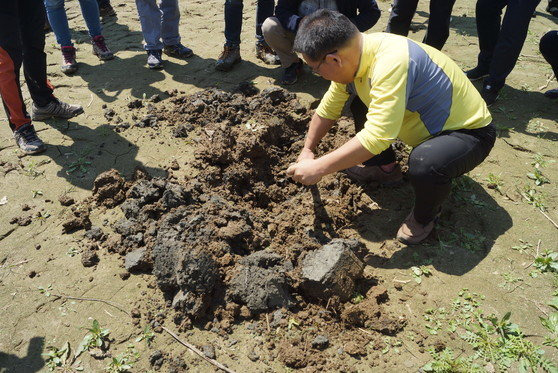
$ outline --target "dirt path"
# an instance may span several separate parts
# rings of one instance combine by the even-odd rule
[[[192,327],[178,321],[151,274],[130,275],[123,267],[123,257],[109,251],[104,242],[97,251],[99,264],[85,268],[80,260],[90,241],[82,230],[63,235],[63,223],[73,207],[60,204],[60,196],[80,201],[91,196],[94,179],[113,167],[129,179],[138,165],[155,177],[171,174],[180,181],[191,177],[195,137],[174,137],[172,128],[166,121],[157,128],[124,127],[171,103],[167,90],[177,90],[186,94],[213,87],[230,92],[242,81],[253,81],[259,89],[271,88],[281,69],[269,68],[254,58],[253,45],[255,4],[245,3],[242,54],[244,61],[228,74],[214,71],[213,66],[223,44],[221,1],[181,1],[183,42],[194,49],[196,56],[186,61],[169,58],[164,71],[147,71],[134,2],[114,1],[119,18],[104,24],[108,44],[116,51],[117,60],[101,63],[91,55],[77,1],[66,4],[78,49],[79,73],[68,78],[59,71],[60,56],[52,33],[47,36],[49,72],[59,98],[84,105],[85,114],[73,120],[35,124],[50,149],[38,157],[19,157],[6,124],[0,130],[0,321],[0,371],[15,372],[47,371],[45,358],[46,346],[61,347],[67,341],[75,351],[95,319],[111,332],[108,352],[113,356],[124,354],[134,361],[131,372],[153,371],[161,363],[161,371],[215,371],[211,366],[159,331],[156,322],[179,332],[180,337],[212,354],[210,344],[218,361],[237,371],[290,371],[285,362],[301,367],[297,352],[309,357],[304,371],[416,371],[432,359],[430,347],[439,352],[448,346],[459,357],[473,356],[471,345],[459,337],[464,320],[474,320],[475,309],[502,317],[511,310],[511,319],[535,345],[541,346],[550,332],[542,326],[538,316],[547,317],[555,310],[547,304],[557,295],[556,274],[540,271],[545,250],[557,251],[558,231],[550,221],[558,222],[558,169],[556,162],[558,131],[558,108],[541,94],[551,71],[538,52],[538,40],[546,31],[557,28],[556,21],[544,12],[545,2],[540,4],[518,63],[497,103],[491,109],[500,135],[488,160],[456,184],[435,238],[416,248],[407,248],[392,239],[411,206],[412,191],[408,185],[393,190],[364,188],[353,202],[355,219],[338,234],[360,239],[368,250],[364,274],[386,289],[389,300],[382,304],[386,311],[407,321],[404,329],[392,336],[371,331],[370,327],[334,330],[337,318],[318,320],[311,311],[286,313],[272,328],[274,312],[231,324],[229,335],[220,319]],[[473,66],[478,51],[472,2],[456,1],[450,39],[444,50],[464,68]],[[310,106],[326,90],[327,83],[307,72],[293,88],[303,106]],[[92,209],[91,223],[109,234],[113,223],[124,217],[121,209]],[[84,352],[79,359],[85,372],[103,371],[111,359],[96,359]],[[329,334],[330,346],[321,352],[308,346],[310,335]],[[420,5],[412,38],[420,41],[424,32],[425,4]],[[52,294],[108,300],[136,316],[131,317],[107,303],[59,298]],[[321,201],[322,216],[342,211],[333,199]],[[534,173],[536,163],[549,183],[538,185],[526,175]],[[390,3],[381,1],[382,18],[373,31],[384,30]],[[155,331],[151,346],[147,345],[143,331],[149,321]],[[301,210],[313,206],[312,192],[301,194]],[[544,345],[546,358],[557,363],[557,349]],[[145,107],[134,111],[127,106],[139,98]],[[355,294],[353,301],[357,304],[365,294]],[[495,364],[481,364],[487,372]],[[157,94],[162,102],[150,101]]]

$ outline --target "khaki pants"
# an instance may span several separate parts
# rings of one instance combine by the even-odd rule
[[[292,65],[293,63],[298,62],[299,58],[295,52],[292,49],[294,42],[295,34],[285,29],[276,17],[269,17],[264,22],[262,26],[262,32],[266,42],[277,54],[280,59],[282,67],[286,68]]]

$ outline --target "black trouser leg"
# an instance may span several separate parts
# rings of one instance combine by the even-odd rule
[[[450,193],[451,187],[451,180],[472,170],[487,157],[494,144],[496,135],[493,124],[480,129],[445,132],[418,145],[410,154],[408,176],[414,189],[415,195],[414,217],[420,224],[426,224],[433,220],[440,208],[442,203]]]
[[[45,35],[44,28],[45,10],[43,1],[39,0],[19,0],[20,7],[19,11],[20,17],[20,26],[23,49],[23,63],[25,79],[31,96],[34,102],[39,106],[44,106],[54,99],[53,94],[53,88],[47,80],[46,55],[44,51],[45,43]]]
[[[350,109],[353,115],[355,127],[355,131],[358,132],[363,129],[366,121],[366,115],[368,111],[368,107],[362,102],[358,96],[355,96],[352,102],[351,101]],[[386,165],[392,163],[396,161],[395,152],[391,146],[385,150],[381,153],[362,163],[365,165],[368,166],[377,166]]]
[[[427,32],[423,40],[423,42],[439,50],[442,49],[449,36],[449,31],[451,14],[455,1],[456,0],[430,0],[430,13]]]
[[[99,8],[102,8],[110,5],[110,0],[97,0],[97,1]]]
[[[507,5],[508,0],[478,0],[476,6],[476,21],[480,52],[478,58],[478,66],[488,69],[490,66],[492,58],[498,39],[500,33],[502,9]]]
[[[401,35],[406,36],[408,35],[411,22],[417,8],[418,0],[395,0],[392,9],[386,30],[386,32]]]
[[[0,92],[10,127],[14,130],[31,121],[26,111],[20,88],[20,70],[22,62],[22,49],[19,20],[19,3],[15,1],[5,1],[0,8],[0,50]]]
[[[558,79],[558,30],[548,31],[541,39],[539,45],[541,53],[545,59],[551,66],[555,75]]]

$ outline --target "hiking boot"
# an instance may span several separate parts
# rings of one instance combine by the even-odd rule
[[[84,112],[83,108],[78,105],[71,105],[63,102],[56,99],[43,107],[39,107],[34,102],[32,105],[32,111],[31,116],[33,120],[43,120],[51,118],[68,119],[72,118]]]
[[[403,177],[400,167],[397,163],[391,172],[384,171],[380,166],[373,166],[357,165],[342,171],[351,179],[363,183],[378,182],[384,186],[394,186],[402,183]]]
[[[414,216],[414,210],[410,213],[402,224],[397,233],[397,238],[399,241],[408,245],[418,244],[428,237],[432,231],[439,217],[440,213],[438,213],[434,219],[425,225],[422,224],[417,221]]]
[[[170,56],[180,58],[187,58],[193,56],[193,50],[185,46],[180,43],[177,44],[171,45],[169,45],[164,47],[164,53]]]
[[[553,89],[546,91],[544,94],[547,98],[552,99],[558,99],[558,89]]]
[[[555,17],[558,17],[558,1],[554,0],[550,0],[552,1],[549,1],[546,11]]]
[[[216,63],[215,68],[217,70],[226,72],[232,70],[233,66],[241,61],[240,50],[239,46],[232,47],[225,45],[223,51],[220,56]]]
[[[62,72],[67,75],[72,74],[76,72],[78,68],[78,64],[76,60],[76,48],[72,46],[62,46],[61,49],[63,59],[61,67]]]
[[[104,38],[101,34],[92,38],[93,52],[93,54],[97,56],[101,61],[111,60],[115,57],[113,53],[107,46]]]
[[[500,91],[503,86],[503,84],[495,85],[497,84],[487,83],[486,80],[481,91],[481,96],[489,107],[496,101],[499,96]]]
[[[465,72],[465,73],[467,77],[470,81],[476,81],[484,78],[488,76],[489,76],[489,69],[484,67],[478,66],[474,68]]]
[[[299,60],[288,67],[285,70],[280,80],[280,84],[285,85],[291,85],[296,83],[298,79],[298,76],[302,74],[303,70],[303,63],[301,59],[299,57]]]
[[[269,65],[280,65],[280,60],[276,53],[271,48],[267,43],[263,42],[256,42],[256,57],[261,60],[265,63]]]
[[[16,142],[19,148],[26,154],[36,154],[45,151],[46,147],[42,140],[38,136],[33,126],[30,122],[21,126],[16,130],[13,133]]]
[[[106,5],[101,7],[99,7],[99,13],[100,17],[114,17],[117,15],[113,7],[109,4]]]
[[[147,60],[147,64],[150,69],[162,69],[163,67],[162,50],[147,50],[147,54],[148,56]]]

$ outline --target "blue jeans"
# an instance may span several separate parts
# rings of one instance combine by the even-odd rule
[[[49,22],[55,34],[58,43],[62,46],[72,46],[71,36],[63,0],[44,0],[45,5]],[[97,1],[95,0],[79,0],[81,10],[91,37],[100,36],[102,32]]]
[[[226,0],[224,13],[225,15],[225,31],[226,45],[230,47],[235,47],[241,44],[240,38],[242,26],[243,0]],[[275,4],[274,0],[258,0],[257,4],[256,21],[256,38],[258,42],[264,42],[261,26],[267,18],[273,16]]]
[[[178,0],[136,0],[136,4],[140,20],[146,50],[159,50],[168,45],[174,45],[180,43],[179,28],[180,15],[178,3]]]

